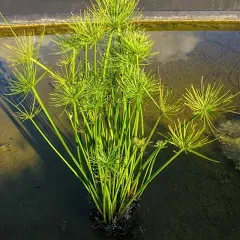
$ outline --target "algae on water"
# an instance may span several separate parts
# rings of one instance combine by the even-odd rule
[[[230,160],[232,161],[235,166],[236,169],[240,170],[240,120],[236,119],[231,119],[233,120],[227,120],[220,123],[219,128],[219,140],[221,144],[221,147],[225,156]]]

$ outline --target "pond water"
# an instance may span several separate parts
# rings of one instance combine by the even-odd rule
[[[86,193],[80,183],[62,163],[28,123],[23,124],[14,117],[10,108],[2,97],[0,108],[0,232],[0,239],[7,240],[68,240],[83,239],[89,240],[110,239],[93,232],[88,215],[91,207],[88,202]],[[220,160],[220,164],[210,163],[191,155],[183,155],[170,165],[162,174],[158,176],[143,195],[138,221],[140,226],[135,230],[134,236],[123,239],[158,240],[201,240],[205,239],[218,240],[231,240],[240,239],[240,186],[240,173],[226,160],[217,143],[203,150],[209,157]],[[149,32],[155,42],[154,50],[159,52],[149,67],[155,73],[159,73],[163,81],[180,93],[191,83],[199,83],[202,77],[208,82],[220,82],[235,92],[239,91],[240,81],[240,32]],[[52,36],[46,36],[41,55],[43,61],[54,65],[55,56],[50,54],[53,46]],[[47,102],[52,88],[50,79],[46,79],[39,84],[39,90],[42,97]],[[2,57],[0,68],[0,90],[5,93],[8,74],[6,70],[6,64]],[[49,106],[51,112],[58,121],[58,126],[68,135],[68,125],[60,112]],[[148,118],[148,124],[152,125],[155,114],[149,104],[146,110]],[[0,42],[14,43],[12,38],[4,38]],[[2,55],[7,54],[6,49],[2,48]],[[162,163],[165,159],[159,157],[158,162]]]

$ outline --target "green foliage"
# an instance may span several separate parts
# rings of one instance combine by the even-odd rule
[[[158,84],[158,99],[157,103],[151,95],[150,95],[148,91],[146,91],[148,94],[150,98],[154,103],[158,109],[159,109],[161,114],[163,114],[169,121],[171,116],[177,115],[179,114],[184,110],[182,106],[181,99],[176,99],[176,97],[173,91],[173,90],[163,85],[161,78]]]
[[[176,100],[173,90],[165,86],[150,73],[146,73],[143,65],[147,64],[151,55],[151,48],[153,43],[145,32],[132,26],[131,21],[137,1],[119,0],[97,0],[94,6],[79,17],[73,16],[73,20],[70,26],[74,30],[72,34],[65,37],[58,36],[55,41],[60,50],[59,70],[53,70],[39,61],[39,53],[40,45],[34,45],[33,39],[28,37],[16,37],[17,47],[6,46],[17,54],[18,58],[10,59],[16,79],[10,82],[10,94],[24,95],[31,94],[34,100],[29,110],[24,105],[24,101],[19,104],[11,102],[18,110],[20,119],[25,120],[30,120],[43,137],[60,158],[82,183],[90,195],[105,224],[111,224],[121,217],[134,201],[139,199],[150,182],[175,159],[183,152],[190,152],[211,161],[215,161],[200,154],[197,149],[211,142],[203,133],[208,127],[213,128],[212,114],[229,112],[234,109],[231,102],[234,96],[229,93],[221,93],[222,87],[217,87],[213,85],[204,86],[202,81],[200,90],[192,86],[187,90],[182,99]],[[37,83],[42,80],[46,73],[55,81],[55,87],[51,101],[54,106],[62,108],[67,116],[72,127],[74,149],[70,148],[53,120],[36,88]],[[164,140],[160,139],[153,143],[152,137],[163,118],[171,119],[183,111],[185,105],[192,110],[192,118],[182,121],[178,120],[173,126],[169,126],[169,132]],[[41,110],[44,114],[67,154],[63,156],[34,118]],[[147,99],[153,101],[157,109],[158,116],[152,130],[147,134],[145,130],[144,113],[144,104]],[[155,163],[161,151],[165,150],[170,145],[179,149],[160,167],[155,170]],[[194,121],[200,117],[201,123]],[[81,55],[82,49],[84,54],[83,61]],[[150,153],[146,154],[147,147]]]
[[[185,101],[185,105],[189,107],[193,112],[194,115],[199,116],[204,123],[204,125],[207,124],[213,131],[216,130],[213,123],[213,117],[222,113],[230,112],[234,112],[236,108],[232,102],[236,95],[231,94],[230,91],[223,93],[223,85],[218,84],[214,83],[213,85],[209,84],[205,87],[202,78],[201,84],[199,89],[191,85],[191,89],[186,89],[186,93],[184,96]]]
[[[101,18],[102,18],[104,22],[110,29],[116,30],[121,30],[125,27],[131,22],[131,18],[136,14],[135,9],[138,3],[138,0],[130,0],[132,1],[126,0],[117,0],[119,1],[111,0],[96,0],[96,4],[92,6],[93,12]]]
[[[146,61],[147,62],[149,57],[153,55],[151,51],[153,45],[153,41],[149,39],[149,35],[145,33],[145,31],[136,28],[132,25],[129,25],[123,32],[120,36],[119,39],[120,44],[121,48],[121,53],[117,53],[119,58],[121,55],[122,60],[126,62],[126,63],[133,62],[133,63]]]
[[[156,82],[153,76],[152,76],[144,71],[144,69],[140,69],[139,66],[135,65],[127,65],[123,70],[121,75],[117,80],[118,84],[123,95],[126,100],[132,101],[140,103],[143,103],[144,99],[147,95],[147,92],[152,93],[156,92]]]
[[[64,37],[60,35],[55,41],[63,52],[67,52],[73,49],[79,50],[83,48],[87,45],[91,46],[95,43],[102,39],[105,35],[107,33],[108,29],[101,16],[97,14],[97,12],[92,11],[89,9],[86,11],[84,11],[83,15],[78,16],[72,15],[72,21],[69,25],[69,27],[73,34],[69,35],[71,36]]]

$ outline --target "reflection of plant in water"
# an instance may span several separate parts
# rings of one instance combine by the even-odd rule
[[[169,132],[165,140],[159,140],[152,145],[152,137],[161,120],[165,117],[170,119],[183,111],[184,107],[181,100],[176,100],[171,89],[164,86],[162,82],[157,82],[151,74],[145,72],[144,67],[149,61],[152,42],[142,30],[133,27],[130,21],[138,1],[116,0],[97,0],[92,9],[85,12],[85,23],[81,23],[82,17],[73,17],[73,21],[70,25],[74,33],[66,37],[58,36],[55,41],[60,49],[59,71],[55,71],[39,61],[39,50],[41,46],[41,40],[36,47],[31,37],[19,37],[15,35],[17,46],[6,46],[19,56],[8,60],[12,63],[13,72],[17,80],[11,81],[9,87],[10,95],[21,95],[23,100],[19,103],[10,102],[19,110],[18,116],[23,120],[30,120],[46,141],[73,173],[82,183],[88,192],[98,212],[98,221],[103,223],[109,234],[126,227],[119,227],[117,223],[123,217],[129,220],[129,214],[148,185],[163,169],[181,154],[185,152],[190,152],[211,161],[215,161],[199,153],[197,149],[211,142],[203,133],[209,125],[213,130],[212,113],[222,113],[234,110],[231,101],[233,96],[228,93],[220,93],[220,89],[210,85],[205,87],[202,82],[200,90],[193,86],[187,90],[183,98],[185,104],[193,111],[193,117],[189,120],[179,121],[168,128]],[[55,89],[52,95],[52,104],[63,109],[72,127],[74,148],[70,147],[56,125],[37,90],[36,86],[47,73],[55,82]],[[53,130],[60,141],[66,153],[62,154],[33,117],[41,111],[44,113]],[[147,98],[151,99],[156,106],[159,114],[151,131],[147,135],[145,128],[143,105]],[[158,155],[170,144],[177,148],[172,157],[165,162],[160,168],[155,169],[155,163]],[[24,101],[29,93],[33,96],[32,107],[26,109]],[[203,120],[203,126],[199,126],[194,120],[198,117]],[[151,154],[146,155],[146,147],[152,148]]]

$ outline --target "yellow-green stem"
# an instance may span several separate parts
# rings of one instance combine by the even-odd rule
[[[97,72],[97,43],[95,43],[94,46],[93,60],[94,62],[94,75],[96,78]]]
[[[88,77],[88,44],[86,44],[85,47],[84,52],[85,50],[85,56],[84,60],[85,62],[85,76]]]
[[[114,31],[111,31],[108,41],[107,47],[104,58],[103,71],[103,78],[105,78],[106,74],[106,72],[108,61],[110,50],[111,45],[113,37],[113,35]]]
[[[30,119],[33,124],[35,127],[39,132],[45,140],[56,153],[60,158],[68,167],[74,174],[77,178],[81,179],[77,172],[76,172],[66,160],[54,146],[50,141],[47,136],[46,136],[35,122],[33,119]],[[85,184],[83,180],[82,182],[84,184]],[[85,187],[87,188],[86,185]]]
[[[163,170],[174,160],[184,151],[182,150],[180,150],[163,165],[148,179],[136,193],[135,196],[132,197],[126,205],[119,210],[119,214],[122,215],[125,211],[135,200],[139,198],[149,183]]]

